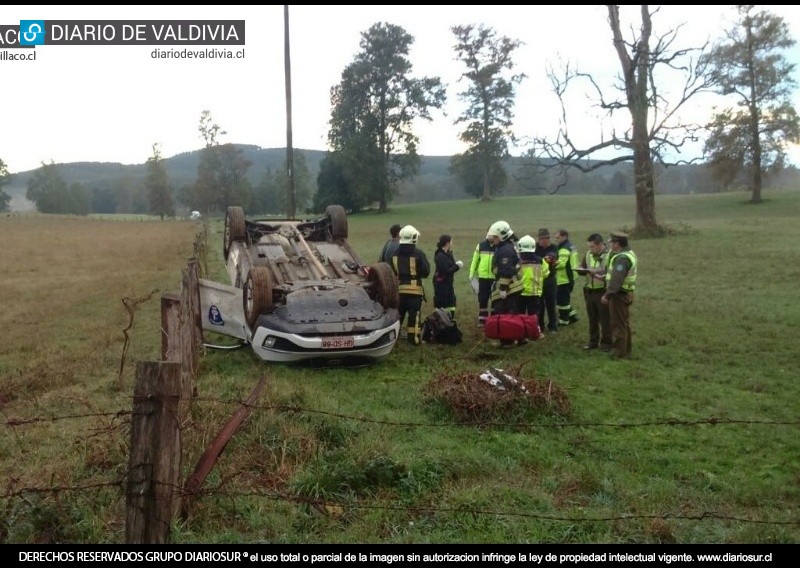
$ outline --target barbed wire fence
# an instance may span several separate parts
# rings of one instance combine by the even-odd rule
[[[196,386],[198,361],[202,348],[198,276],[207,272],[201,259],[193,258],[182,272],[180,295],[163,294],[162,299],[162,360],[138,362],[131,408],[59,415],[47,414],[4,418],[2,424],[23,445],[26,429],[69,420],[102,421],[105,433],[122,437],[126,429],[131,433],[128,465],[110,479],[74,484],[25,485],[20,478],[8,479],[0,496],[4,502],[39,495],[59,500],[63,494],[116,490],[126,503],[126,543],[163,543],[168,541],[170,525],[176,517],[188,518],[194,501],[204,497],[251,497],[310,506],[322,511],[371,510],[403,511],[412,514],[463,514],[494,517],[501,516],[573,523],[603,523],[636,520],[732,521],[765,525],[800,525],[800,518],[758,519],[709,511],[597,516],[565,516],[497,509],[406,505],[401,502],[367,502],[357,499],[314,498],[290,492],[259,490],[231,490],[223,479],[214,486],[206,485],[207,477],[229,440],[253,412],[324,416],[344,421],[374,425],[387,428],[420,429],[461,427],[504,428],[527,431],[554,429],[618,428],[622,429],[664,427],[677,428],[762,426],[767,428],[800,426],[800,420],[759,420],[710,417],[688,420],[668,418],[636,422],[579,422],[561,421],[549,423],[485,420],[423,421],[395,421],[335,412],[298,405],[258,403],[266,379],[261,380],[247,399],[240,400],[198,396]],[[186,451],[181,445],[182,434],[191,406],[199,403],[237,407],[232,417],[202,455],[192,475],[181,481],[180,464],[184,462]],[[118,382],[121,386],[128,344],[128,330],[132,328],[136,306],[150,299],[158,290],[140,298],[122,300],[131,320],[123,331],[125,336]],[[205,255],[206,227],[197,237],[195,254]]]

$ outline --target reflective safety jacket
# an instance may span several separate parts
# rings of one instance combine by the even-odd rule
[[[556,265],[556,281],[557,285],[568,284],[574,281],[575,277],[572,269],[577,267],[579,262],[579,256],[577,250],[571,242],[567,239],[558,246],[558,261]]]
[[[399,246],[398,250],[392,258],[392,265],[398,277],[398,288],[399,294],[417,295],[424,296],[424,292],[422,281],[430,275],[430,265],[423,251],[410,244],[404,244]]]
[[[477,245],[472,258],[469,271],[469,278],[495,279],[495,275],[492,271],[492,262],[494,251],[488,240],[484,239]]]
[[[620,291],[627,292],[633,292],[636,286],[637,264],[637,258],[634,252],[629,249],[624,249],[616,253],[610,253],[608,263],[608,270],[606,276],[607,293],[615,293]]]
[[[581,266],[596,272],[602,272],[606,269],[608,256],[609,252],[605,251],[596,257],[591,251],[587,251],[585,255],[584,260]],[[605,276],[603,279],[594,277],[590,274],[587,274],[584,289],[589,290],[602,290],[606,288]]]
[[[540,257],[534,253],[528,252],[520,252],[519,278],[522,284],[521,296],[542,296],[543,291],[544,279],[549,275],[550,271],[549,265]]]

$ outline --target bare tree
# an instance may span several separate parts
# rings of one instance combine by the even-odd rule
[[[604,90],[591,74],[572,69],[566,63],[558,74],[551,68],[548,75],[561,106],[560,128],[555,141],[537,137],[528,155],[539,170],[554,170],[564,181],[570,168],[588,172],[602,167],[629,161],[633,161],[636,202],[635,231],[639,234],[658,234],[662,231],[656,220],[655,199],[654,162],[669,164],[668,158],[678,155],[687,143],[697,141],[698,125],[683,122],[677,113],[693,96],[709,88],[700,56],[706,47],[674,48],[680,26],[659,35],[653,35],[652,18],[659,10],[650,11],[648,4],[639,6],[641,20],[638,31],[631,27],[629,40],[623,37],[618,5],[608,5],[608,20],[612,34],[612,43],[620,63],[621,71],[614,86]],[[600,130],[597,143],[581,148],[570,134],[565,96],[569,87],[580,81],[587,83],[587,88],[596,105],[609,117],[612,126],[617,113],[627,110],[630,116],[629,126],[619,133],[613,126]],[[615,150],[619,155],[606,159],[598,158]],[[660,90],[660,85],[669,85],[670,89]],[[579,119],[585,123],[586,118],[583,114]]]

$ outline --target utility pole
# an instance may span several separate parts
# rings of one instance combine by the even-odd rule
[[[284,4],[285,67],[286,114],[287,134],[287,144],[286,148],[287,154],[286,162],[288,185],[288,218],[294,219],[296,214],[295,186],[294,179],[293,156],[292,131],[291,78],[290,48],[289,29],[289,6]]]

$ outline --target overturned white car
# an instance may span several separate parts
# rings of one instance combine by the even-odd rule
[[[247,220],[241,207],[228,207],[225,220],[223,252],[232,286],[200,279],[203,330],[229,335],[250,343],[256,354],[264,360],[285,362],[318,359],[338,360],[354,358],[376,359],[389,355],[399,335],[397,279],[391,267],[384,262],[365,267],[349,245],[346,213],[340,205],[330,205],[322,218],[311,220]]]

